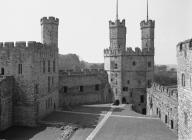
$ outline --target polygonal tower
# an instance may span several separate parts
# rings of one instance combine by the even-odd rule
[[[148,0],[147,1],[147,18],[146,22],[145,20],[140,23],[141,28],[141,32],[142,46],[142,50],[146,49],[150,50],[150,49],[154,50],[154,35],[155,21],[151,20],[148,19]]]
[[[58,47],[58,31],[59,19],[54,17],[48,17],[50,18],[44,17],[41,20],[41,39],[43,44],[46,44],[51,46]]]

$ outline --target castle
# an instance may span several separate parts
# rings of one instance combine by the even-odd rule
[[[37,42],[33,41],[25,42],[10,42],[0,43],[0,68],[1,72],[0,81],[0,95],[0,130],[5,129],[13,125],[17,125],[32,126],[36,125],[37,121],[58,107],[58,71],[58,31],[59,19],[52,17],[47,18],[43,17],[41,20],[41,29],[42,43]]]
[[[148,15],[146,20],[140,22],[141,31],[142,49],[136,47],[134,51],[132,48],[126,48],[126,31],[125,20],[118,20],[118,2],[117,4],[117,15],[115,21],[109,21],[110,37],[110,47],[104,50],[104,68],[107,72],[108,76],[108,80],[110,84],[114,97],[114,102],[118,104],[119,103],[128,103],[133,104],[134,110],[141,113],[146,114],[146,93],[147,87],[151,87],[151,83],[153,82],[154,64],[154,35],[155,21],[148,19]]]

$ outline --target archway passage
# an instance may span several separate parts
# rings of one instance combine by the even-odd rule
[[[122,99],[122,104],[126,104],[126,98],[124,96]]]

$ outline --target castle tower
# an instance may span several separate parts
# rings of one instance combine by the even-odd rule
[[[50,18],[44,17],[41,20],[41,39],[43,44],[45,44],[53,46],[58,47],[58,31],[59,19],[54,17],[48,17]]]
[[[154,35],[155,21],[151,20],[148,19],[148,0],[147,1],[147,18],[145,22],[145,20],[140,23],[141,29],[141,33],[142,45],[142,49],[149,49],[147,50],[152,49],[154,50]]]

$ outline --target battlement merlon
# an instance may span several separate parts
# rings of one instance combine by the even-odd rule
[[[43,19],[42,17],[40,21],[42,26],[42,24],[52,24],[59,25],[59,19],[54,17],[50,17],[46,18],[48,17],[43,17]]]
[[[149,21],[144,20],[143,21],[142,20],[140,24],[141,28],[141,29],[146,28],[155,28],[155,21],[153,20],[147,20]]]
[[[109,27],[125,27],[125,19],[124,19],[121,21],[118,19],[114,22],[110,20],[109,23]]]

